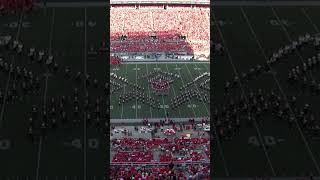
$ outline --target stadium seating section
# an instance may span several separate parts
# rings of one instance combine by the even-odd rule
[[[124,6],[112,6],[111,11],[111,24],[110,28],[111,34],[111,52],[187,52],[190,54],[208,54],[210,47],[209,22],[210,24],[210,11],[208,7],[175,6],[168,6],[166,9],[162,6],[152,5],[154,6],[140,6],[138,9],[134,6]]]
[[[112,162],[130,163],[131,162],[147,162],[151,163],[154,159],[153,158],[153,149],[161,147],[163,151],[170,152],[174,149],[175,152],[183,151],[186,149],[194,150],[200,147],[205,146],[209,144],[209,138],[192,138],[188,139],[182,138],[177,138],[173,140],[170,140],[166,138],[142,139],[143,138],[136,139],[138,138],[123,138],[121,139],[112,139],[112,147],[117,149],[117,153],[113,158]],[[204,160],[203,155],[198,152],[194,151],[190,151],[187,156],[181,158],[173,157],[171,153],[165,153],[160,155],[160,162],[170,162],[183,163],[193,161],[199,161]],[[121,150],[126,150],[126,152],[122,152]]]
[[[178,169],[174,171],[167,167],[146,167],[142,168],[138,167],[128,167],[120,166],[111,167],[111,173],[110,177],[114,179],[131,179],[138,180],[140,179],[153,180],[158,178],[163,179],[167,179],[172,175],[171,177],[175,176],[175,177],[183,180],[187,180],[187,178],[195,174],[200,172],[204,174],[208,173],[209,168],[208,166],[188,165],[186,168],[189,175],[190,176],[186,175],[185,171],[181,169]],[[206,176],[202,176],[204,180]]]
[[[170,177],[170,175],[184,179],[201,174],[203,179],[209,175],[209,164],[197,163],[204,160],[204,154],[210,157],[210,148],[209,150],[210,143],[208,138],[174,138],[176,139],[158,138],[149,139],[143,138],[127,138],[113,139],[112,142],[112,148],[117,149],[117,151],[112,160],[112,165],[110,175],[113,179],[124,178],[129,178],[138,179],[143,177],[147,179],[154,179],[154,177]],[[178,166],[172,171],[167,165],[172,162],[183,166]],[[156,154],[159,154],[158,159]]]

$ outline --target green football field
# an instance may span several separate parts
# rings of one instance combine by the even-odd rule
[[[184,104],[178,108],[174,110],[170,107],[171,99],[181,93],[180,88],[197,77],[206,72],[210,72],[209,63],[157,63],[159,64],[151,63],[123,64],[119,66],[112,65],[110,72],[122,77],[127,78],[129,82],[138,84],[144,88],[143,92],[148,96],[153,97],[159,100],[161,108],[152,108],[148,105],[134,100],[119,106],[119,95],[127,93],[133,90],[129,86],[125,86],[112,94],[111,99],[111,119],[130,119],[153,118],[164,118],[168,112],[169,118],[179,118],[200,117],[209,116],[209,103],[201,102],[194,98]],[[146,79],[139,79],[140,76],[151,73],[153,71],[160,71],[167,72],[176,74],[180,76],[171,84],[168,95],[164,96],[154,95],[151,88]]]

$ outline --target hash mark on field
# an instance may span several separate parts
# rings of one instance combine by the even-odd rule
[[[187,104],[188,108],[198,108],[198,105],[194,104],[188,104],[188,106]]]
[[[288,27],[297,24],[295,22],[291,22],[285,19],[282,19],[279,21],[275,19],[272,19],[269,21],[270,25],[275,26],[281,26],[282,23],[283,25]]]
[[[232,21],[220,20],[219,19],[216,23],[220,25],[219,26],[231,25],[234,23]]]
[[[168,109],[169,107],[169,105],[160,105],[160,108],[164,109],[162,108],[164,108]]]
[[[172,91],[173,89],[174,96],[176,96],[176,92],[174,86],[172,86]],[[181,113],[180,108],[178,110],[180,118],[181,117],[182,117]],[[170,72],[167,64],[166,65],[167,72]],[[175,70],[179,70],[178,71],[182,69],[177,67],[176,66]]]
[[[134,109],[140,109],[141,109],[141,105],[136,105],[138,106],[135,105],[130,106]],[[137,107],[138,108],[136,108],[136,107]]]

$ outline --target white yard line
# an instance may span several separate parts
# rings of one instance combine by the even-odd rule
[[[313,162],[315,165],[319,174],[320,174],[320,169],[317,161],[316,160],[316,159],[311,150],[310,146],[306,140],[306,139],[301,129],[301,128],[296,119],[295,118],[295,122],[298,127],[298,129],[307,148],[313,161]],[[313,27],[317,33],[320,33],[318,26],[316,25],[308,14],[306,10],[303,7],[302,10],[303,13],[306,17],[309,22]]]
[[[207,115],[210,116],[210,111],[209,111],[207,106],[202,100],[202,103],[205,107],[207,112]],[[194,78],[191,73],[191,72],[186,64],[184,65],[186,66],[188,71],[191,78],[192,80]],[[199,70],[198,68],[199,76],[201,73]],[[199,92],[199,88],[197,87],[196,88]]]
[[[151,97],[150,87],[149,86],[151,85],[148,84],[147,88],[148,87],[149,98],[150,97]],[[151,114],[151,118],[153,118],[152,114],[152,110],[151,106],[149,106],[150,114]],[[145,64],[147,72],[148,75],[148,66],[149,65]]]
[[[183,85],[184,87],[185,85],[184,80],[182,76],[181,77],[180,68],[179,70],[177,64],[175,64],[178,72]],[[196,114],[191,102],[190,98],[189,101],[188,100],[190,106],[192,109],[194,115],[196,118]]]
[[[136,101],[135,109],[136,113],[136,120],[138,117],[138,107],[137,100],[137,96],[135,97]],[[135,82],[136,86],[138,85],[137,82],[137,72],[138,74],[137,69],[137,63],[135,67],[136,67],[135,71],[136,69],[136,74],[135,78],[136,84]],[[137,91],[137,88],[135,90],[135,95]]]
[[[291,43],[293,40],[289,34],[289,33],[285,27],[284,27],[283,23],[279,23],[281,28],[285,34],[287,38]],[[273,7],[274,6],[270,6],[271,9],[275,18],[277,19],[277,21],[281,22],[281,19],[280,18]],[[297,56],[298,56],[301,63],[302,65],[305,62],[300,52],[301,51],[295,51]],[[309,72],[308,73],[312,79],[312,80],[316,80],[315,79],[312,74],[313,73]],[[320,171],[319,172],[320,174]]]
[[[123,118],[124,106],[123,102],[121,105],[121,120]],[[126,72],[123,77],[126,78],[127,70],[127,65],[125,65],[126,69]],[[126,90],[126,85],[124,85],[123,95],[124,94],[126,93],[125,88]]]
[[[305,8],[301,8],[302,13],[305,15],[311,25],[313,26],[317,33],[319,33],[320,32],[318,27],[317,26],[313,21],[312,19],[308,14]]]
[[[55,9],[53,9],[52,15],[52,19],[50,31],[49,44],[48,54],[51,55],[52,53],[52,48],[53,34],[55,19]],[[48,75],[44,76],[46,77],[45,82],[45,88],[43,100],[44,105],[46,105],[47,94],[48,84],[48,77],[49,71],[47,68],[46,73]]]
[[[263,138],[262,133],[257,124],[256,119],[253,124],[257,132],[258,137],[262,145],[262,148],[266,157],[271,170],[273,176],[276,176],[276,174],[270,157],[268,152],[267,152]],[[217,28],[218,30],[224,45],[229,58],[228,58],[232,66],[232,68],[234,72],[237,76],[239,76],[238,71],[237,73],[236,67],[233,62],[233,59],[229,50],[227,47],[226,42],[222,33],[221,29],[219,27]],[[247,95],[246,95],[244,86],[240,80],[239,82],[241,91],[245,98],[248,103],[248,100]],[[241,8],[242,10],[242,7]]]
[[[163,109],[165,113],[164,117],[166,117],[167,114],[166,107],[165,107],[163,95],[161,95],[162,99],[163,104],[162,102],[163,105]],[[157,69],[158,68],[158,64],[156,64]]]
[[[221,30],[218,24],[216,24],[214,25],[218,28],[215,29],[217,29],[220,36],[223,44],[226,50],[226,52],[228,56],[228,60],[230,61],[231,65],[232,68],[235,74],[238,75],[238,73],[233,62],[231,55],[229,51],[226,43]],[[221,147],[217,147],[220,148],[220,152],[222,156],[221,156],[223,159],[224,166],[226,173],[228,173],[229,174],[226,164],[225,158],[224,157],[223,152]],[[243,95],[245,95],[244,90],[242,84],[240,87],[240,88],[242,92]],[[212,16],[215,22],[216,22],[216,18],[214,14]],[[216,136],[219,141],[219,137],[217,134]],[[216,129],[215,124],[214,127],[216,132],[217,132]],[[262,143],[262,144],[264,148],[264,143]],[[240,85],[241,83],[241,81],[239,81]],[[268,160],[269,165],[270,167],[270,164]],[[272,168],[272,165],[271,166]]]
[[[84,161],[84,165],[83,163],[84,168],[83,177],[84,175],[84,180],[88,179],[87,178],[87,151],[86,153],[87,145],[87,127],[86,120],[87,122],[86,113],[83,114],[85,114],[84,121],[84,130],[83,143],[83,147],[84,153],[83,151]],[[84,8],[84,72],[86,76],[87,74],[87,24],[88,26],[87,19],[87,8]],[[86,78],[84,83],[85,89],[85,93],[87,93],[86,80]]]
[[[9,73],[8,76],[5,89],[3,100],[1,108],[0,119],[0,128],[2,127],[3,119],[4,112],[6,103],[7,96],[10,84],[11,74],[13,73]],[[21,26],[23,17],[23,13],[21,13],[18,20],[19,25],[18,28],[16,35],[16,39],[14,40],[19,40],[20,35],[21,31]],[[13,65],[14,63],[15,58],[13,56],[11,62]]]
[[[243,9],[244,8],[241,8],[243,15],[244,16],[252,34],[258,45],[260,50],[262,53],[266,61],[268,60],[264,49],[253,28],[250,21],[245,12]],[[315,166],[316,166],[318,173],[320,173],[319,167],[316,160],[306,139],[302,131],[300,126],[297,121],[296,116],[295,118],[295,122],[297,126],[298,130],[303,141],[312,159]],[[272,74],[275,81],[285,101],[288,102],[288,101],[287,97],[282,88],[277,77],[276,78],[275,74]],[[291,114],[295,115],[293,110],[292,110],[291,106],[289,106],[290,112]],[[277,19],[279,20],[279,18],[277,15]],[[272,69],[272,67],[269,68]]]
[[[175,96],[176,96],[176,92],[174,87],[172,84],[172,88],[174,95]],[[182,116],[180,109],[181,108],[178,108],[179,116],[179,117],[183,117]],[[169,69],[167,64],[166,63],[166,68],[169,73]]]
[[[48,52],[51,56],[52,51],[52,47],[53,35],[55,19],[55,9],[53,8],[52,12],[52,16],[50,29],[49,38],[49,47]],[[40,170],[41,160],[42,144],[43,138],[44,137],[40,136],[40,140],[38,150],[38,158],[36,172],[36,180],[40,180],[39,179]],[[46,106],[47,97],[48,85],[48,75],[49,71],[50,70],[46,69],[46,73],[47,75],[45,77],[45,86],[43,100],[43,105]]]

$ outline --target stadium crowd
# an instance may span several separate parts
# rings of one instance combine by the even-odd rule
[[[171,179],[180,180],[199,179],[208,180],[209,178],[208,171],[209,173],[209,166],[205,165],[187,165],[186,167],[182,168],[178,168],[172,169],[169,167],[134,167],[122,166],[112,166],[110,171],[111,171],[110,177],[114,179],[124,180],[126,179],[141,180],[145,180],[166,179],[164,180]],[[188,173],[188,175],[185,174],[186,170]]]
[[[210,14],[209,8],[205,7],[195,7],[191,8],[190,6],[185,7],[181,6],[164,9],[163,7],[143,8],[136,9],[134,6],[116,6],[111,8],[111,25],[110,29],[111,33],[111,52],[153,52],[157,51],[164,52],[182,52],[180,51],[191,53],[208,53],[210,50],[209,20]]]
[[[171,133],[163,137],[156,135],[152,138],[136,138],[129,136],[118,138],[111,139],[111,148],[114,153],[112,160],[112,165],[111,177],[114,179],[153,179],[157,178],[164,179],[183,179],[200,178],[205,179],[209,177],[210,172],[208,163],[210,155],[210,144],[209,137],[203,135],[201,130],[191,118],[189,122],[190,123],[177,125],[171,121],[172,131],[183,132],[183,129],[189,129],[198,130],[200,136],[196,137],[189,137],[182,134]],[[154,129],[161,129],[161,133],[165,133],[164,126],[167,123],[155,123],[152,125],[145,119],[145,123],[149,124],[149,127],[154,127]],[[208,122],[206,118],[202,118],[202,122]],[[128,135],[129,131],[123,131],[123,133]],[[138,127],[134,129],[138,132]],[[116,127],[112,127],[114,131]]]
[[[153,160],[153,154],[151,150],[155,148],[160,148],[163,153],[160,157],[160,162],[172,162],[170,161],[178,162],[199,161],[204,160],[203,155],[198,152],[192,150],[198,149],[200,146],[208,144],[210,139],[206,138],[187,138],[181,137],[183,138],[175,138],[174,140],[170,140],[166,138],[140,139],[135,138],[131,138],[113,139],[112,142],[113,149],[117,149],[117,152],[112,161],[115,162],[150,162],[150,164]],[[170,151],[180,153],[186,155],[180,158],[175,158],[170,152]],[[135,151],[139,149],[141,150],[143,149],[145,151]]]

